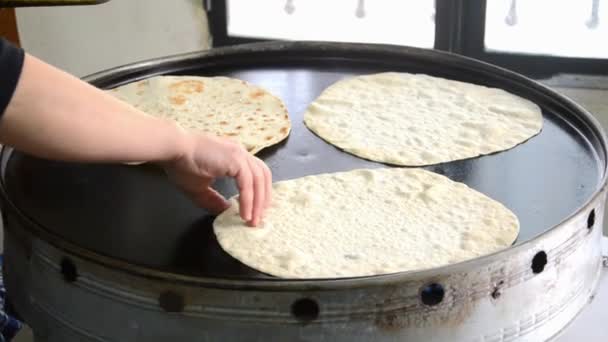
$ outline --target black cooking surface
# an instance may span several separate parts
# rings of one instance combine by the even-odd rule
[[[163,173],[154,166],[88,165],[45,161],[13,152],[5,171],[6,186],[10,198],[28,216],[56,235],[89,250],[135,264],[161,270],[191,275],[221,276],[260,275],[230,258],[219,248],[211,230],[212,217],[194,205],[167,181]],[[585,203],[597,188],[602,174],[602,163],[591,143],[585,138],[587,126],[565,113],[555,112],[553,108],[560,108],[543,96],[505,84],[507,89],[524,95],[544,107],[544,126],[542,132],[528,141],[506,152],[426,168],[464,183],[503,203],[519,217],[522,229],[517,244],[525,241],[547,230],[564,219]],[[276,180],[290,179],[307,175],[369,167],[388,167],[382,164],[366,161],[338,150],[314,135],[302,123],[303,112],[309,103],[329,85],[345,76],[389,70],[429,73],[469,81],[488,83],[497,82],[471,73],[459,73],[446,69],[395,63],[390,65],[350,62],[341,64],[331,60],[324,62],[318,60],[313,63],[291,63],[283,65],[278,61],[271,66],[226,66],[178,72],[172,74],[226,75],[246,80],[266,88],[283,99],[289,110],[293,126],[292,132],[286,142],[263,151],[259,156],[267,162]],[[219,180],[215,186],[227,197],[237,191],[231,180]],[[131,80],[118,77],[112,86]],[[361,208],[361,215],[365,215],[365,208]]]

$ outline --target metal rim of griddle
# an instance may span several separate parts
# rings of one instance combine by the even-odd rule
[[[599,184],[587,201],[556,225],[550,228],[533,238],[507,249],[469,260],[426,270],[361,277],[330,279],[238,279],[197,277],[157,270],[152,268],[136,265],[99,254],[65,240],[59,236],[50,232],[25,214],[9,199],[6,190],[4,176],[0,180],[0,192],[5,208],[11,210],[32,229],[32,233],[43,239],[60,250],[101,265],[147,278],[222,288],[288,290],[356,288],[376,284],[398,283],[406,279],[430,279],[448,269],[452,272],[488,264],[509,257],[526,250],[547,235],[565,226],[583,211],[589,210],[607,183],[607,138],[598,121],[586,110],[568,98],[545,86],[520,74],[480,61],[454,54],[441,51],[399,46],[351,43],[303,42],[275,42],[255,43],[163,57],[138,62],[96,73],[82,79],[101,88],[108,85],[117,74],[128,75],[134,80],[174,72],[181,72],[201,67],[201,62],[216,66],[229,63],[226,59],[246,54],[253,64],[263,63],[268,54],[290,52],[298,55],[298,58],[309,56],[313,59],[319,53],[335,56],[337,63],[343,55],[354,54],[380,53],[386,58],[401,58],[405,56],[420,59],[428,59],[447,64],[454,68],[469,70],[482,70],[493,74],[497,78],[517,82],[529,90],[558,102],[561,107],[572,113],[576,113],[578,120],[590,130],[593,139],[604,149],[600,153],[601,167]],[[0,154],[3,169],[5,168],[13,149],[4,145]]]

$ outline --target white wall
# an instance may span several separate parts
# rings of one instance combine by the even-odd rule
[[[82,76],[116,66],[145,59],[185,52],[207,49],[210,42],[206,15],[202,6],[202,0],[113,0],[104,4],[91,6],[27,8],[17,8],[17,22],[22,46],[30,53],[77,76]]]

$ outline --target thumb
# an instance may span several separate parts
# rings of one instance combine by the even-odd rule
[[[209,187],[208,187],[201,192],[199,192],[190,196],[193,197],[193,201],[198,205],[208,210],[212,213],[217,215],[227,209],[230,205],[228,201],[219,193],[215,190]]]

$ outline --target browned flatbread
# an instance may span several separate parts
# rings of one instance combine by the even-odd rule
[[[227,77],[173,76],[156,76],[128,84],[112,89],[109,93],[143,111],[154,116],[173,120],[186,129],[196,130],[234,139],[242,143],[247,150],[253,154],[286,138],[290,133],[291,125],[287,109],[281,100],[263,88],[241,80]]]

